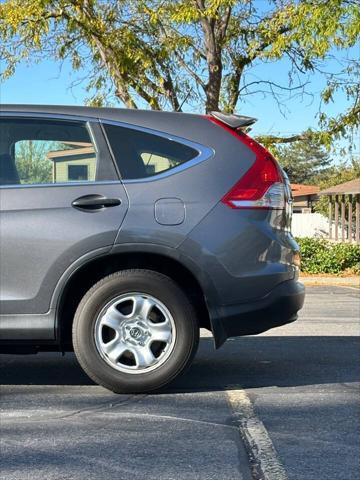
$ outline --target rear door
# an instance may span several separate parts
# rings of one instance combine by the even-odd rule
[[[0,117],[0,315],[0,334],[5,338],[13,314],[14,322],[20,314],[40,315],[49,312],[50,304],[55,287],[63,273],[83,257],[111,249],[128,207],[127,197],[124,188],[118,178],[99,125],[97,121],[77,119],[6,115],[4,111]],[[53,335],[53,327],[48,336]]]

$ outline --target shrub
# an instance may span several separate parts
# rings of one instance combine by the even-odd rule
[[[360,245],[354,245],[346,243],[334,243],[324,239],[312,238],[296,238],[300,247],[301,257],[301,271],[308,273],[323,273],[338,274],[347,270],[352,273],[360,273]]]

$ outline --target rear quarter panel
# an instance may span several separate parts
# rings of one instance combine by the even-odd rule
[[[255,155],[234,138],[205,118],[200,116],[171,113],[163,113],[150,119],[148,115],[135,115],[131,121],[138,126],[157,130],[181,141],[181,138],[201,144],[212,150],[212,154],[202,162],[167,177],[149,180],[129,181],[123,180],[129,199],[129,210],[115,243],[135,243],[140,242],[160,244],[175,248],[179,246],[196,225],[209,213],[239,177],[245,173],[255,160]],[[185,212],[184,221],[177,225],[160,225],[155,219],[155,204],[160,199],[175,199],[179,199],[184,205]],[[120,121],[127,121],[123,117]]]
[[[233,210],[223,204],[219,203],[197,226],[189,235],[178,249],[195,259],[202,269],[206,270],[216,287],[217,297],[211,300],[219,305],[236,304],[263,297],[277,285],[287,280],[293,279],[295,275],[295,269],[292,263],[294,252],[298,248],[296,243],[289,232],[277,227],[281,213],[275,211],[255,210]]]

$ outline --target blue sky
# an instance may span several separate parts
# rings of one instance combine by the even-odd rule
[[[0,103],[51,104],[83,105],[88,93],[84,90],[84,83],[70,89],[70,84],[85,73],[73,72],[70,65],[65,62],[60,69],[60,63],[48,60],[35,65],[28,66],[24,65],[19,66],[14,76],[0,86]],[[316,116],[318,111],[321,91],[325,84],[322,76],[316,75],[311,78],[311,83],[308,88],[313,93],[313,98],[307,97],[290,99],[285,96],[282,101],[286,104],[286,111],[283,115],[270,95],[264,98],[261,94],[246,97],[245,101],[238,106],[238,112],[242,114],[257,117],[258,121],[253,129],[252,134],[276,134],[287,135],[302,131],[309,127],[316,128],[318,122]],[[258,79],[265,80],[270,80],[287,85],[288,66],[285,61],[275,63],[262,64],[252,69],[249,81]],[[326,107],[326,111],[333,115],[344,111],[348,105],[347,100],[344,95],[337,95],[334,102]],[[355,148],[354,153],[360,153],[360,141],[357,136],[354,140]],[[340,142],[340,146],[346,146],[345,142]]]

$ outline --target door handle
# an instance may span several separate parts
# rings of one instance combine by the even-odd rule
[[[117,198],[108,198],[102,195],[97,194],[88,195],[82,196],[76,199],[72,202],[72,206],[77,209],[82,210],[89,211],[100,210],[105,208],[117,206],[121,204],[121,200]]]

